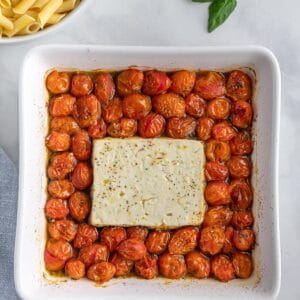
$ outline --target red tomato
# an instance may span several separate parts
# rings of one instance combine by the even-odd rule
[[[209,205],[214,206],[222,205],[226,205],[230,204],[231,201],[229,192],[229,188],[228,184],[223,181],[213,181],[208,183],[205,189],[204,195],[206,200]]]
[[[200,279],[206,278],[209,276],[210,272],[210,260],[198,251],[195,250],[190,252],[185,256],[185,260],[187,268],[188,273],[189,273],[194,277]]]
[[[169,137],[180,139],[186,138],[194,134],[196,126],[196,122],[195,119],[189,116],[179,118],[177,117],[173,117],[169,119],[168,119],[166,127],[166,135]]]
[[[204,115],[206,108],[206,101],[202,99],[199,95],[192,93],[185,98],[185,109],[187,113],[196,118],[201,117]]]
[[[207,107],[207,116],[213,119],[217,120],[221,119],[225,119],[229,116],[231,107],[230,101],[226,98],[217,98],[208,102]]]
[[[167,91],[171,85],[171,81],[169,77],[167,76],[165,72],[164,72],[152,70],[150,71],[145,72],[145,75],[143,87],[143,93],[150,96],[155,96],[163,93]]]
[[[253,215],[251,212],[252,211],[236,211],[233,213],[232,222],[233,226],[237,229],[244,229],[253,225],[254,220]]]
[[[69,209],[68,208],[67,203],[65,200],[57,198],[51,198],[46,202],[45,209],[45,214],[47,218],[52,219],[62,219],[66,217],[69,213]]]
[[[250,277],[253,271],[253,265],[251,256],[249,254],[237,252],[237,253],[234,254],[233,257],[232,261],[236,276],[243,279],[248,278]]]
[[[222,121],[222,122],[215,124],[212,129],[212,137],[217,140],[224,141],[229,141],[236,136],[237,133],[235,129],[226,121]]]
[[[70,258],[72,259],[68,260],[65,266],[65,273],[71,278],[75,280],[77,280],[83,278],[85,275],[85,266],[81,260],[74,258]]]
[[[209,208],[205,215],[204,222],[202,223],[206,226],[213,226],[217,225],[222,226],[227,226],[231,221],[233,214],[232,210],[228,207],[222,206],[217,206],[215,207]]]
[[[101,118],[97,120],[88,128],[88,132],[91,138],[96,139],[100,139],[105,137],[107,128],[106,124],[102,118]]]
[[[94,264],[88,269],[87,275],[87,278],[98,283],[102,283],[108,281],[115,275],[116,269],[114,265],[108,262],[102,262]]]
[[[119,95],[122,96],[127,96],[134,93],[140,93],[144,80],[144,76],[143,72],[136,69],[129,69],[120,73],[117,78],[117,90]]]
[[[90,265],[103,261],[107,261],[108,259],[109,254],[107,246],[103,244],[97,243],[95,243],[82,248],[81,247],[78,257],[84,264],[87,269]]]
[[[92,80],[90,76],[86,74],[76,74],[72,76],[71,88],[71,92],[74,96],[79,97],[84,96],[90,94],[93,88],[93,84]]]
[[[114,97],[112,100],[105,104],[103,106],[102,116],[105,122],[108,123],[112,123],[117,121],[123,117],[122,101],[118,97]]]
[[[135,262],[135,271],[138,276],[147,279],[152,279],[156,277],[158,272],[157,263],[157,258],[158,257],[147,254],[147,255],[142,258],[142,259]]]
[[[225,240],[224,245],[222,251],[223,253],[228,254],[233,253],[235,250],[233,243],[233,238],[234,228],[233,230],[232,226],[227,226],[225,230]]]
[[[146,116],[151,110],[151,106],[152,106],[151,102],[150,97],[140,94],[132,94],[127,96],[123,99],[122,106],[124,115],[129,118],[134,119],[140,119]]]
[[[76,166],[72,174],[72,182],[75,188],[80,189],[78,190],[83,190],[91,186],[93,181],[93,171],[90,165],[84,162],[79,162]]]
[[[160,255],[158,259],[158,264],[159,270],[162,275],[167,278],[174,279],[178,279],[184,277],[186,274],[187,270],[185,262],[184,257],[183,255],[175,255],[167,253],[163,253],[165,254]]]
[[[73,118],[69,116],[64,116],[66,117],[56,117],[52,118],[50,125],[51,131],[54,131],[67,134],[69,135],[73,135],[74,134],[80,130],[79,126]]]
[[[233,235],[233,242],[236,248],[241,251],[247,251],[253,248],[253,247],[255,243],[255,235],[252,229],[243,229],[241,230],[235,231]]]
[[[210,255],[214,255],[222,251],[225,239],[225,235],[224,230],[221,226],[209,226],[204,228],[201,231],[199,244],[201,251]]]
[[[100,234],[100,238],[102,243],[106,244],[110,252],[114,252],[119,244],[124,240],[127,238],[126,231],[123,227],[104,227],[101,232]]]
[[[48,107],[49,114],[54,117],[61,117],[70,115],[71,114],[72,114],[76,98],[68,94],[61,94],[63,95],[54,96],[50,101]]]
[[[67,199],[68,198],[74,193],[75,189],[71,181],[66,179],[62,180],[54,180],[49,182],[48,187],[48,191],[51,196],[55,198]]]
[[[127,228],[127,238],[130,239],[135,239],[143,241],[145,241],[146,238],[148,234],[148,229],[146,227],[138,226],[134,226]]]
[[[172,83],[170,89],[168,89],[172,92],[179,94],[184,97],[189,94],[192,90],[194,86],[195,83],[196,75],[194,71],[183,70],[172,73],[171,78]]]
[[[183,117],[185,114],[185,102],[183,98],[176,94],[172,93],[167,93],[157,96],[156,95],[153,99],[152,98],[154,111],[160,114],[164,117],[166,118],[175,117]]]
[[[239,179],[240,178],[246,178],[250,176],[251,172],[251,166],[250,162],[247,158],[239,156],[230,156],[232,157],[228,160],[227,165],[230,175],[233,178]]]
[[[115,93],[115,85],[112,76],[108,73],[101,72],[97,77],[95,80],[94,85],[94,92],[97,98],[101,104],[105,103],[111,100],[113,97]]]
[[[45,250],[44,253],[44,260],[45,266],[48,271],[58,271],[63,269],[65,265],[65,260],[60,259],[56,257],[49,253],[49,251]]]
[[[91,154],[92,146],[90,138],[88,134],[85,130],[81,130],[74,135],[72,139],[72,150],[75,156],[78,160],[87,160],[90,158]]]
[[[238,132],[236,136],[232,138],[230,142],[229,143],[232,155],[238,155],[242,156],[244,155],[248,155],[252,152],[253,148],[253,144],[250,137],[248,133],[244,131],[240,132]]]
[[[214,124],[214,121],[211,119],[206,117],[202,117],[197,120],[196,130],[196,134],[199,140],[205,141],[211,138],[211,131]]]
[[[75,223],[73,221],[69,220],[58,220],[47,224],[49,225],[48,226],[48,232],[50,236],[51,237],[56,240],[58,240],[62,239],[67,241],[70,242],[74,239],[77,231],[77,227]]]
[[[109,124],[108,128],[107,129],[107,133],[112,137],[125,138],[129,137],[134,136],[137,131],[137,121],[133,119],[123,118],[121,118],[121,119],[113,123]]]
[[[125,258],[130,260],[135,261],[142,259],[146,254],[147,250],[143,242],[139,240],[132,239],[128,239],[123,241],[118,245],[116,251],[120,254]]]
[[[147,249],[149,253],[156,254],[160,254],[166,250],[168,243],[170,239],[170,232],[168,231],[161,231],[157,230],[159,231],[151,231],[149,234],[145,243]]]
[[[47,136],[46,141],[46,145],[48,148],[50,150],[54,152],[59,152],[66,151],[70,148],[71,140],[70,136],[68,134],[56,132],[54,131]]]
[[[89,213],[91,208],[91,202],[89,196],[83,192],[79,191],[76,191],[76,192],[72,194],[68,201],[69,208],[71,217],[79,222],[81,222],[85,220]]]
[[[98,236],[98,232],[95,226],[89,225],[85,223],[80,223],[82,224],[79,224],[77,233],[73,242],[74,247],[77,248],[82,248],[91,245],[97,240]]]
[[[65,72],[52,71],[47,77],[46,82],[46,86],[49,91],[54,94],[57,94],[64,93],[68,92],[70,84],[70,79],[69,75]]]
[[[205,176],[207,181],[226,180],[228,176],[229,172],[227,166],[218,162],[210,161],[208,161],[205,165]]]
[[[227,161],[230,157],[230,148],[227,142],[220,141],[212,139],[206,143],[206,148],[205,153],[208,160],[222,162]]]
[[[223,282],[226,282],[234,278],[234,269],[232,263],[228,257],[224,255],[216,255],[212,260],[211,266],[212,268],[212,272],[215,278]]]
[[[230,185],[229,192],[230,190],[230,194],[234,207],[238,209],[246,209],[250,207],[252,203],[253,197],[252,189],[251,188],[248,183],[244,180],[233,180]]]
[[[233,125],[239,128],[247,128],[252,123],[253,111],[251,106],[248,102],[237,100],[239,101],[234,102],[231,112],[231,120],[233,124]]]
[[[161,136],[164,130],[165,124],[165,119],[160,115],[156,113],[150,112],[150,113],[139,121],[138,130],[140,136],[144,138],[152,138]]]
[[[117,253],[115,253],[111,256],[110,261],[116,268],[116,271],[115,276],[117,277],[129,275],[134,265],[134,262],[130,260],[125,258],[121,255]]]

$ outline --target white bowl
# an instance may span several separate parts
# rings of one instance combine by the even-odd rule
[[[156,47],[109,47],[80,45],[62,46],[53,45],[35,48],[26,55],[20,74],[19,123],[20,148],[19,181],[19,199],[16,242],[15,247],[15,283],[18,294],[25,299],[97,299],[143,299],[215,299],[240,299],[244,298],[255,299],[274,299],[279,292],[281,271],[280,260],[278,198],[278,158],[280,103],[280,71],[277,61],[272,53],[265,48],[253,46],[233,47],[212,47],[178,48]],[[113,279],[105,285],[106,289],[98,287],[88,280],[73,281],[62,278],[50,278],[44,270],[43,254],[45,243],[46,222],[43,212],[46,196],[46,171],[47,155],[44,143],[48,127],[47,109],[45,104],[46,92],[44,81],[46,71],[52,68],[89,70],[98,69],[124,69],[132,65],[168,70],[184,68],[193,69],[231,69],[243,66],[253,68],[256,73],[257,83],[254,104],[255,117],[254,126],[255,147],[252,159],[254,167],[252,181],[255,190],[253,210],[255,218],[255,230],[257,234],[257,244],[254,251],[255,272],[248,280],[233,280],[225,284],[211,279],[204,280],[190,279],[167,281],[161,278],[147,281],[135,278],[121,279]]]
[[[30,40],[45,36],[49,33],[52,33],[57,30],[67,25],[74,19],[84,12],[85,8],[93,1],[91,0],[81,0],[80,4],[73,10],[69,13],[59,22],[35,33],[28,35],[16,36],[10,37],[12,38],[4,37],[0,38],[0,44],[6,44],[22,42],[30,41]]]

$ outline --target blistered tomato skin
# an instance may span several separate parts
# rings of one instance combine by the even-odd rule
[[[48,232],[51,237],[56,240],[58,240],[62,239],[67,241],[70,242],[74,239],[77,231],[77,227],[75,223],[73,221],[69,220],[59,220],[52,222],[48,223]]]
[[[253,215],[251,212],[252,211],[235,211],[233,214],[232,221],[232,225],[237,229],[244,229],[253,225],[254,220]]]
[[[219,141],[214,139],[210,139],[206,144],[206,146],[205,153],[208,160],[213,161],[223,162],[227,161],[230,157],[230,148],[228,143],[223,141]]]
[[[213,206],[226,205],[230,204],[231,201],[230,196],[229,186],[226,182],[222,181],[213,181],[208,183],[205,189],[204,195],[206,200],[209,205]]]
[[[168,243],[170,239],[170,232],[168,231],[162,231],[159,230],[155,231],[151,231],[149,234],[145,243],[146,247],[148,252],[154,254],[160,254],[166,250]]]
[[[90,165],[84,162],[79,162],[76,166],[72,174],[72,182],[75,188],[80,189],[78,190],[83,190],[91,186],[93,181],[93,171]]]
[[[124,118],[122,118],[117,121],[110,124],[109,125],[107,129],[107,133],[112,137],[123,138],[134,136],[137,131],[137,121],[134,119]]]
[[[62,117],[66,116],[71,115],[73,110],[76,99],[72,96],[68,94],[61,94],[63,95],[58,95],[53,97],[50,101],[48,107],[49,114],[53,117]]]
[[[101,139],[105,137],[106,135],[107,128],[106,124],[102,118],[98,118],[88,129],[88,133],[91,138],[96,139]]]
[[[69,213],[69,209],[65,200],[57,198],[51,198],[47,200],[45,207],[45,214],[47,218],[56,220],[65,218]]]
[[[117,252],[125,258],[134,261],[140,260],[141,259],[146,255],[147,251],[145,245],[142,241],[134,239],[128,239],[123,241],[116,247]]]
[[[87,223],[81,223],[78,227],[77,233],[73,242],[74,247],[77,248],[82,248],[91,245],[97,240],[98,236],[98,232],[96,228],[94,226],[86,224]]]
[[[64,93],[68,92],[70,85],[70,78],[68,74],[64,72],[52,71],[47,77],[46,82],[46,86],[49,91],[53,94],[57,94]]]
[[[171,79],[172,83],[171,86],[169,90],[172,92],[176,93],[184,97],[189,94],[192,90],[194,86],[196,78],[196,76],[195,72],[186,70],[182,70],[180,71],[175,72],[171,75]]]
[[[221,163],[212,161],[208,161],[205,165],[205,177],[207,181],[226,180],[229,174],[229,172],[227,166]]]
[[[121,255],[118,253],[114,253],[110,258],[110,263],[111,263],[116,267],[116,271],[115,276],[118,277],[124,276],[128,275],[131,271],[134,265],[134,262],[130,260],[125,258]]]
[[[185,114],[185,103],[184,99],[180,96],[176,94],[172,93],[167,93],[157,96],[156,96],[152,99],[153,103],[153,107],[154,111],[160,114],[164,117],[166,118],[175,117],[183,117]]]
[[[134,119],[138,120],[146,116],[151,110],[152,105],[151,102],[150,97],[140,94],[132,94],[130,95],[125,97],[122,102],[123,114],[128,118]]]
[[[212,129],[212,137],[217,140],[224,141],[229,141],[236,136],[237,133],[235,129],[226,121],[222,121],[222,122],[215,124]]]
[[[199,246],[202,252],[203,252],[210,255],[214,255],[221,252],[222,249],[225,241],[225,236],[224,229],[220,226],[207,226],[209,227],[205,227],[201,230],[200,237]]]
[[[247,102],[238,100],[232,105],[231,116],[231,120],[234,126],[238,127],[239,128],[247,128],[252,123],[253,113],[252,106]]]
[[[106,227],[104,228],[103,228],[100,234],[100,238],[102,243],[106,244],[110,252],[114,252],[119,244],[124,240],[127,238],[126,230],[122,227]]]
[[[90,94],[93,88],[93,84],[92,80],[90,76],[86,74],[76,74],[72,76],[71,87],[71,92],[74,96],[79,97],[84,96]]]
[[[170,79],[165,72],[164,72],[152,70],[150,71],[145,72],[143,88],[142,90],[144,94],[151,96],[155,96],[163,93],[167,91],[171,85],[171,81]]]
[[[147,227],[139,226],[132,226],[127,228],[127,238],[130,239],[135,239],[143,241],[145,241],[146,238],[148,234],[148,230]]]
[[[92,145],[91,140],[88,134],[85,130],[81,130],[75,134],[72,138],[72,151],[76,158],[77,159],[82,161],[83,160],[87,160],[90,158],[92,149]]]
[[[69,135],[65,133],[62,133],[54,131],[47,136],[46,141],[46,145],[50,151],[57,152],[67,151],[70,147],[71,143],[71,139]]]
[[[161,255],[160,255],[158,259],[158,264],[160,273],[165,277],[167,278],[174,279],[178,279],[184,277],[186,274],[187,270],[185,262],[184,257],[183,255],[174,255],[169,253],[165,253]]]
[[[79,125],[76,122],[73,117],[68,116],[64,116],[66,117],[56,117],[52,118],[50,125],[51,130],[54,131],[62,133],[65,133],[69,135],[72,135],[79,131],[80,129]]]
[[[255,235],[252,229],[241,229],[243,230],[238,230],[234,232],[233,237],[233,242],[236,248],[241,251],[247,251],[253,248],[253,247],[255,243]]]
[[[71,181],[66,179],[62,180],[53,180],[49,182],[48,187],[48,191],[51,196],[55,198],[67,199],[68,198],[74,193],[75,189],[75,188]]]
[[[160,115],[159,114],[150,112],[150,113],[139,121],[138,128],[139,135],[144,138],[152,138],[161,136],[164,130],[165,126],[165,119]]]
[[[253,143],[248,133],[244,131],[240,132],[238,132],[236,136],[231,139],[229,143],[232,155],[241,155],[239,156],[247,155],[251,154],[251,153],[253,149]]]
[[[192,275],[194,277],[200,279],[206,278],[209,276],[210,272],[210,260],[198,251],[195,250],[190,252],[185,256],[185,260],[187,268],[188,273]]]
[[[115,92],[115,85],[112,76],[108,73],[104,73],[104,72],[99,74],[95,80],[94,85],[94,91],[95,95],[101,104],[106,103],[111,100],[114,96]]]
[[[251,256],[249,254],[237,252],[233,256],[232,263],[237,277],[245,279],[250,277],[253,271],[253,264]]]
[[[230,184],[229,190],[230,192],[230,196],[232,200],[233,204],[234,207],[238,209],[246,209],[252,206],[253,195],[252,190],[249,184],[244,180],[233,180]]]
[[[222,226],[227,226],[231,221],[233,214],[232,210],[228,207],[222,206],[217,206],[215,207],[209,208],[205,215],[204,221],[203,222],[204,226],[213,226],[217,225]]]
[[[68,276],[74,280],[78,280],[84,277],[85,275],[85,266],[83,262],[78,259],[74,258],[70,258],[72,259],[68,260],[65,266],[65,272]]]
[[[196,122],[195,119],[189,116],[179,118],[177,117],[173,117],[169,119],[168,119],[166,127],[166,134],[168,137],[180,139],[186,138],[194,134],[196,126]]]
[[[251,172],[251,165],[249,159],[245,157],[237,156],[230,156],[232,157],[228,160],[227,165],[229,172],[232,178],[237,179],[244,179],[250,176]]]
[[[203,98],[209,100],[219,97],[223,96],[225,93],[225,81],[223,75],[217,72],[216,72],[211,71],[200,74],[196,80],[194,88],[194,92],[198,94]]]
[[[76,192],[72,194],[68,201],[69,210],[72,217],[74,219],[79,222],[81,222],[85,220],[90,212],[91,206],[91,202],[89,196],[83,192],[79,191],[76,191]]]
[[[230,100],[229,100],[226,98],[217,98],[208,102],[207,107],[207,116],[213,119],[218,120],[225,119],[229,116],[231,107]]]
[[[214,122],[211,118],[206,117],[202,117],[197,120],[196,129],[196,134],[199,140],[206,141],[210,139],[211,137],[211,133]]]
[[[99,263],[93,264],[88,270],[87,274],[87,278],[95,282],[100,283],[100,284],[110,280],[115,275],[116,269],[114,265],[108,262],[101,262]]]
[[[157,257],[152,255],[147,254],[147,255],[142,258],[142,259],[135,262],[135,271],[138,276],[148,280],[156,277],[158,272],[157,263]]]
[[[109,254],[107,246],[103,244],[99,243],[94,243],[91,245],[87,246],[80,249],[78,257],[84,264],[87,269],[90,265],[103,261],[107,261],[108,259]]]
[[[103,110],[102,111],[102,116],[105,122],[108,123],[112,123],[117,121],[123,117],[123,115],[122,102],[120,98],[116,97],[115,96],[112,100],[102,106]]]
[[[224,255],[216,255],[212,260],[211,267],[212,269],[212,273],[215,278],[223,282],[228,282],[228,281],[233,279],[235,274],[234,273],[234,268],[232,263],[228,257]]]
[[[223,247],[222,252],[226,254],[231,254],[231,253],[235,252],[235,248],[233,242],[233,238],[234,230],[232,226],[229,226],[225,228],[225,239]]]
[[[120,96],[127,96],[134,93],[140,93],[143,85],[144,80],[144,76],[143,72],[136,69],[129,69],[120,73],[117,78],[117,91]]]
[[[199,95],[192,93],[185,98],[185,109],[188,114],[196,118],[202,117],[204,115],[206,108],[206,101],[202,99]]]

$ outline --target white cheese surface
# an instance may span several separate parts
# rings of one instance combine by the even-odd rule
[[[180,140],[164,138],[153,139],[131,138],[124,139],[106,138],[104,139],[94,140],[92,161],[93,165],[94,179],[91,195],[92,199],[92,208],[90,216],[90,223],[99,227],[113,225],[127,226],[140,225],[156,228],[172,228],[187,225],[201,225],[205,210],[205,202],[203,194],[204,184],[204,151],[202,142],[194,140]]]

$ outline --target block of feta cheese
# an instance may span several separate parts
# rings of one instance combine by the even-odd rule
[[[89,223],[98,227],[114,225],[125,226],[139,225],[154,228],[174,228],[187,225],[200,225],[203,220],[206,206],[203,193],[205,184],[204,173],[205,156],[203,142],[194,140],[160,138],[152,139],[144,139],[135,137],[125,139],[109,138],[94,140],[92,161],[94,177],[93,185],[91,190],[92,206]]]

